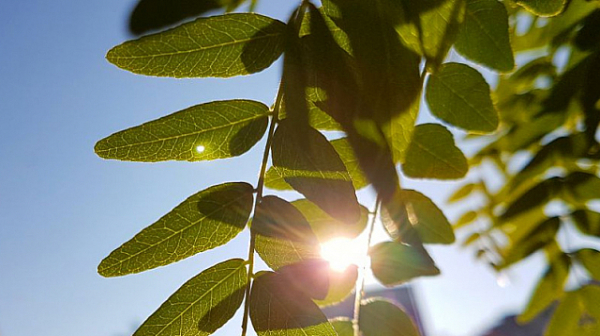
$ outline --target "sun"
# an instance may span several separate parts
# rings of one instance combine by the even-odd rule
[[[361,258],[361,252],[355,241],[347,238],[335,238],[322,244],[320,254],[323,259],[329,262],[331,269],[337,272],[344,272],[347,268],[349,266],[353,264],[358,264]]]

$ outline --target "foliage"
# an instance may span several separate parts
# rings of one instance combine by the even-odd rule
[[[267,134],[258,183],[234,182],[214,186],[195,194],[110,254],[97,268],[101,276],[121,276],[163,266],[224,244],[248,226],[251,236],[247,260],[233,259],[216,264],[185,283],[138,330],[135,335],[209,335],[226,323],[243,304],[242,336],[247,332],[249,319],[258,335],[419,335],[419,331],[401,308],[386,300],[362,301],[363,264],[334,274],[319,254],[319,244],[337,236],[356,237],[366,229],[371,232],[378,216],[391,240],[369,247],[371,271],[383,285],[394,286],[418,277],[440,274],[424,244],[449,244],[455,241],[453,229],[441,210],[423,193],[402,188],[398,165],[408,178],[460,179],[474,166],[472,180],[449,198],[453,203],[475,194],[486,200],[481,208],[469,210],[454,225],[474,232],[465,242],[482,246],[479,256],[493,258],[496,269],[506,268],[539,250],[546,250],[550,264],[522,318],[528,320],[556,300],[560,301],[547,335],[596,334],[599,327],[598,286],[586,285],[565,293],[563,289],[570,268],[583,266],[599,281],[600,252],[590,248],[566,252],[554,237],[567,226],[574,225],[584,234],[600,236],[600,215],[589,202],[600,197],[600,180],[596,175],[600,148],[594,136],[599,122],[600,10],[597,1],[566,0],[323,0],[320,9],[309,1],[301,1],[286,23],[254,13],[231,13],[188,20],[212,10],[233,11],[245,1],[237,0],[176,1],[140,0],[131,17],[130,26],[133,33],[144,33],[173,25],[180,25],[121,44],[108,52],[107,59],[118,67],[142,75],[176,77],[228,77],[252,74],[267,68],[283,54],[281,86],[271,109],[259,101],[235,100],[204,103],[114,134],[98,142],[94,150],[101,158],[149,162],[173,160],[198,161],[234,157],[245,153]],[[319,308],[346,298],[356,288],[355,318],[328,320]],[[455,127],[489,143],[469,160],[456,145],[453,134],[444,125]],[[359,204],[355,191],[370,185],[378,196],[372,212]],[[443,122],[416,125],[422,94],[433,116]],[[264,193],[265,189],[294,190],[305,198],[292,202]],[[493,90],[472,62],[497,72],[498,83]],[[529,163],[515,170],[512,161],[523,152],[531,153]],[[487,187],[486,179],[502,175],[504,186],[496,191]],[[468,62],[444,62],[453,46]],[[255,271],[255,251],[273,271]],[[558,199],[566,210],[558,213],[547,203]],[[343,136],[334,140],[323,131],[341,131]],[[500,173],[490,173],[484,162],[493,162]],[[507,244],[496,242],[498,234],[506,238]],[[475,220],[486,227],[472,229]],[[522,33],[523,22],[531,24]]]

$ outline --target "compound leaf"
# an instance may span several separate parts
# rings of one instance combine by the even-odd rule
[[[279,336],[337,336],[336,332],[318,307],[305,293],[290,286],[286,279],[279,274],[270,272],[261,272],[254,280],[250,297],[250,317],[254,328],[258,335]]]
[[[412,246],[394,242],[383,242],[372,247],[369,253],[371,260],[371,266],[374,276],[383,284],[387,286],[393,286],[407,281],[413,278],[421,276],[429,276],[438,275],[440,272],[425,249],[421,247]]]
[[[371,299],[361,304],[359,322],[359,326],[364,336],[419,336],[420,334],[416,326],[408,314],[398,306],[388,301],[380,299]]]
[[[134,334],[134,336],[161,336],[182,335],[206,336],[213,333],[231,319],[242,303],[247,282],[247,273],[244,259],[232,259],[216,265],[202,272],[188,281],[180,288],[147,319]]]
[[[456,179],[464,177],[468,169],[467,161],[464,155],[458,147],[456,147],[452,134],[443,126],[436,124],[424,124],[416,126],[413,139],[408,149],[405,163],[402,166],[403,171],[408,177],[417,178]]]
[[[172,263],[227,243],[243,230],[248,220],[253,204],[253,187],[247,183],[239,182],[233,182],[210,187],[190,197],[156,222],[143,230],[130,240],[115,250],[99,264],[98,271],[102,276],[109,277],[136,273]]]
[[[320,257],[318,241],[310,226],[300,211],[299,211],[290,203],[276,196],[265,196],[257,207],[251,227],[253,232],[256,236],[256,240],[255,249],[268,266],[275,270],[281,267],[310,259],[316,259]]]
[[[466,0],[465,20],[460,30],[454,46],[458,52],[471,60],[497,70],[504,71],[510,71],[515,67],[514,58],[509,38],[508,15],[505,6],[500,2],[496,0]]]
[[[268,67],[281,55],[286,27],[282,22],[261,15],[250,13],[236,13],[199,19],[168,30],[123,43],[110,50],[107,55],[108,61],[125,70],[144,75],[174,77],[230,77],[258,72]]]
[[[450,124],[468,131],[479,133],[489,133],[496,130],[499,122],[498,114],[493,105],[490,95],[490,88],[482,75],[476,70],[464,64],[450,62],[442,65],[437,72],[433,73],[428,80],[425,97],[433,115]]]
[[[259,102],[247,100],[229,100],[212,102],[194,106],[153,121],[125,130],[116,133],[99,141],[95,147],[96,154],[103,158],[130,161],[154,162],[169,160],[192,161],[211,160],[238,156],[246,152],[261,139],[267,127],[269,110],[267,106]]]

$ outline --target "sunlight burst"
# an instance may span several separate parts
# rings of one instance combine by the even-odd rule
[[[205,151],[205,147],[203,145],[199,145],[196,147],[196,151],[199,153],[201,153]]]
[[[361,257],[361,249],[357,247],[356,242],[347,238],[335,238],[327,242],[321,244],[321,257],[329,262],[331,269],[338,272],[342,272],[346,270],[346,268],[352,264],[357,264]]]

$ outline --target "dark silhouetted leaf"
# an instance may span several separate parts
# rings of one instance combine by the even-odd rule
[[[293,288],[281,275],[270,272],[263,272],[258,275],[253,283],[250,299],[250,317],[254,328],[259,336],[267,335],[272,336],[337,336],[336,332],[315,303],[301,291]]]
[[[421,247],[416,247],[394,242],[383,242],[372,247],[369,253],[371,260],[371,266],[374,276],[383,284],[387,286],[391,286],[403,283],[413,278],[421,276],[429,276],[438,275],[440,272],[427,252]]]
[[[407,226],[412,227],[416,230],[420,238],[423,243],[438,244],[451,244],[455,241],[454,233],[450,224],[441,210],[426,196],[416,191],[407,189],[400,191],[399,199],[405,211],[397,211],[395,218],[391,218],[387,210],[383,207],[381,219],[389,235],[395,240],[401,242],[405,235]]]
[[[268,266],[275,270],[283,266],[297,263],[304,260],[315,259],[320,258],[318,241],[309,224],[300,212],[292,205],[286,201],[275,196],[265,196],[257,206],[251,226],[252,231],[256,234],[256,240],[255,249]]]
[[[339,317],[330,320],[331,325],[333,326],[338,335],[339,336],[354,336],[353,323],[351,322],[353,321],[348,318],[343,317]]]
[[[600,281],[600,251],[588,248],[586,248],[577,251],[575,255],[577,259],[587,270],[594,280]]]
[[[283,266],[277,270],[277,272],[283,280],[304,293],[311,298],[317,300],[324,300],[328,295],[333,284],[331,283],[329,273],[330,275],[329,263],[322,259],[308,259],[292,264]]]
[[[200,18],[194,21],[169,30],[126,42],[110,50],[106,56],[109,61],[121,68],[141,75],[176,77],[230,77],[258,72],[270,66],[282,53],[284,36],[286,26],[281,22],[261,15],[249,13],[238,13],[206,18]]]
[[[210,187],[190,197],[156,222],[143,230],[130,240],[115,250],[99,264],[98,271],[101,275],[108,277],[140,272],[157,267],[166,265],[227,243],[243,230],[248,220],[253,204],[253,187],[247,183],[239,182],[233,182]]]
[[[600,34],[597,33],[600,29],[600,10],[596,10],[585,18],[582,28],[578,31],[576,36],[574,40],[575,44],[579,49],[584,50],[592,50],[597,47],[600,43]]]
[[[589,210],[580,209],[575,211],[570,215],[577,228],[584,234],[600,237],[600,213]]]
[[[358,276],[358,267],[355,265],[351,265],[342,272],[340,272],[329,268],[329,290],[326,297],[321,300],[314,300],[320,307],[332,305],[340,302],[346,298],[354,290]]]
[[[567,4],[567,0],[515,0],[515,2],[534,14],[540,16],[554,16],[560,14],[565,8]]]
[[[409,177],[416,178],[457,179],[465,176],[468,170],[468,165],[465,156],[455,144],[452,134],[443,126],[436,124],[423,124],[416,127],[413,139],[407,152],[406,160],[402,167],[403,172]]]
[[[187,282],[179,289],[154,313],[144,322],[134,334],[134,336],[156,336],[189,335],[206,336],[213,333],[231,319],[242,303],[247,281],[247,272],[244,259],[232,259],[216,265],[204,271]]]
[[[302,199],[291,202],[302,214],[308,222],[319,241],[322,243],[337,237],[355,238],[361,233],[363,232],[367,224],[368,216],[368,209],[361,205],[361,217],[357,222],[350,224],[334,219],[313,203],[305,199]]]
[[[137,4],[130,16],[129,25],[130,31],[135,34],[140,34],[174,24],[186,19],[196,17],[217,9],[225,9],[229,11],[233,10],[245,0],[172,0],[168,1],[162,0],[140,0]]]
[[[462,200],[470,195],[477,188],[477,184],[470,183],[464,185],[453,193],[448,199],[449,204],[450,203],[454,203]]]
[[[445,63],[428,79],[426,91],[426,99],[432,114],[444,121],[465,130],[480,133],[487,133],[495,131],[498,126],[498,116],[491,99],[489,86],[481,74],[476,70],[464,64],[456,63]]]
[[[514,58],[510,43],[508,23],[508,15],[505,6],[500,2],[496,0],[466,0],[466,6],[465,19],[454,45],[457,51],[469,59],[494,69],[502,71],[511,71],[514,67]]]
[[[354,223],[360,219],[360,209],[350,177],[344,164],[335,150],[323,135],[311,127],[300,128],[284,119],[279,125],[273,137],[272,151],[273,165],[278,174],[282,176],[287,183],[334,218],[350,223]]]
[[[159,119],[125,130],[116,133],[98,142],[95,147],[95,152],[102,158],[119,160],[152,162],[170,160],[195,161],[208,160],[238,156],[246,152],[261,139],[267,127],[269,110],[267,106],[258,102],[246,100],[215,101],[213,102],[194,106]]]
[[[543,277],[539,280],[536,288],[530,299],[526,308],[518,318],[520,323],[525,323],[530,321],[544,310],[551,304],[562,297],[564,292],[564,287],[566,283],[570,267],[570,260],[566,255],[562,254],[550,261],[549,267],[546,270]]]
[[[398,306],[388,301],[381,299],[371,299],[361,304],[359,320],[359,326],[361,331],[364,336],[419,336],[420,334],[416,326],[408,314]]]

